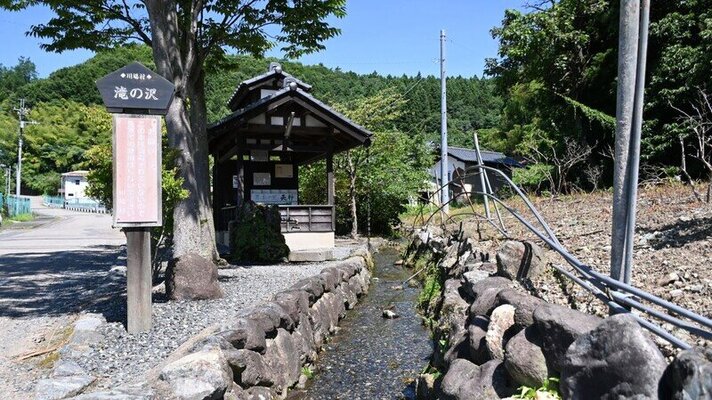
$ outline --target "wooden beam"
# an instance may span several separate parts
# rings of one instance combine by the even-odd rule
[[[288,122],[285,129],[283,144],[282,148],[284,152],[285,151],[287,150],[287,142],[289,141],[294,121],[295,116],[295,112],[293,111],[292,111],[289,117]]]
[[[241,146],[238,143],[237,150],[236,172],[238,184],[237,185],[236,202],[237,210],[240,210],[244,202],[244,171],[243,151]]]
[[[327,184],[327,204],[331,206],[335,205],[335,186],[333,164],[333,151],[330,150],[327,154],[326,159]]]

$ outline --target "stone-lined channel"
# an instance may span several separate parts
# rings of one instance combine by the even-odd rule
[[[314,367],[314,375],[304,390],[293,390],[289,396],[289,400],[364,399],[415,399],[414,379],[428,365],[433,348],[431,339],[416,310],[416,303],[420,289],[404,285],[402,290],[396,290],[409,275],[410,271],[393,263],[399,256],[395,249],[385,248],[374,255],[375,267],[370,291],[340,324],[340,331],[325,347]],[[394,319],[384,319],[381,312],[390,306],[401,317]]]

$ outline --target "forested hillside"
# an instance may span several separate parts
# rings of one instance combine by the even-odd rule
[[[451,145],[472,146],[472,133],[477,130],[485,147],[526,158],[533,167],[516,173],[519,182],[535,189],[566,192],[576,187],[587,189],[610,186],[616,102],[618,0],[559,0],[521,11],[506,11],[501,26],[492,29],[493,36],[499,43],[499,56],[487,61],[486,77],[451,77],[448,81],[449,132]],[[661,2],[652,7],[645,101],[641,178],[682,175],[682,149],[690,177],[706,179],[712,171],[704,169],[712,151],[709,128],[703,130],[703,141],[696,136],[693,127],[709,127],[712,110],[695,118],[685,118],[685,113],[695,116],[698,109],[704,111],[704,97],[712,88],[712,0],[694,0],[682,2]],[[0,163],[14,164],[17,142],[17,120],[11,109],[22,96],[33,109],[30,118],[40,123],[27,129],[25,183],[33,193],[56,191],[59,173],[81,166],[83,152],[96,143],[107,143],[109,136],[96,121],[107,120],[93,81],[133,59],[152,66],[150,48],[134,45],[106,51],[79,65],[58,70],[45,79],[38,79],[32,61],[21,59],[16,66],[0,67]],[[390,122],[393,130],[437,143],[440,117],[439,79],[432,76],[383,76],[376,73],[358,74],[324,67],[281,61],[286,71],[313,85],[315,95],[330,104],[347,105],[381,94],[386,88],[406,100],[402,112]],[[238,82],[265,71],[270,60],[239,56],[230,58],[229,68],[207,73],[207,98],[210,122],[227,114],[225,104]]]
[[[59,185],[59,173],[81,166],[83,152],[93,145],[110,141],[110,132],[98,130],[106,126],[95,119],[108,118],[94,84],[95,80],[135,59],[152,68],[151,50],[144,46],[128,46],[101,53],[79,65],[58,70],[45,79],[38,79],[31,60],[20,60],[17,66],[0,68],[0,163],[13,164],[17,146],[17,119],[11,110],[20,98],[25,98],[32,110],[29,118],[40,123],[26,129],[25,154],[26,160],[23,182],[34,193],[54,193]],[[364,75],[327,68],[319,65],[311,66],[281,61],[286,71],[313,85],[315,96],[330,104],[346,104],[375,95],[387,89],[403,96],[408,106],[392,123],[392,129],[415,137],[423,134],[430,139],[436,139],[440,128],[439,80],[432,76],[382,76],[375,73]],[[488,79],[453,77],[449,81],[451,119],[449,124],[453,144],[470,146],[472,129],[497,127],[502,100],[494,94],[494,83]],[[232,64],[229,70],[211,71],[207,79],[209,120],[214,121],[228,113],[226,102],[240,81],[265,72],[271,60],[239,56],[231,58]]]

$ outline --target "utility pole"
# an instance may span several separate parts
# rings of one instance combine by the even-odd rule
[[[611,247],[611,277],[626,283],[631,282],[638,176],[643,106],[643,99],[649,18],[650,0],[629,0],[621,2],[620,13],[617,105],[615,145],[615,153]]]
[[[441,86],[441,182],[443,186],[441,193],[441,204],[443,207],[442,209],[446,214],[449,210],[448,201],[449,203],[448,155],[447,132],[447,113],[446,90],[445,48],[445,43],[446,37],[445,30],[440,30],[440,64]]]
[[[19,214],[19,210],[21,191],[22,154],[24,129],[26,124],[37,124],[33,121],[26,121],[25,118],[29,113],[30,109],[26,106],[24,98],[20,100],[20,106],[13,109],[18,113],[19,123],[18,148],[18,156],[16,170],[16,189],[15,214]]]

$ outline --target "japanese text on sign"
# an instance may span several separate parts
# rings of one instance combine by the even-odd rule
[[[114,91],[114,98],[125,100],[132,99],[159,100],[156,96],[157,89],[153,88],[134,88],[128,89],[123,86],[115,86]]]
[[[160,117],[143,117],[127,115],[115,115],[114,153],[115,171],[114,194],[114,219],[116,225],[137,223],[142,224],[161,223],[159,174],[160,148]]]

